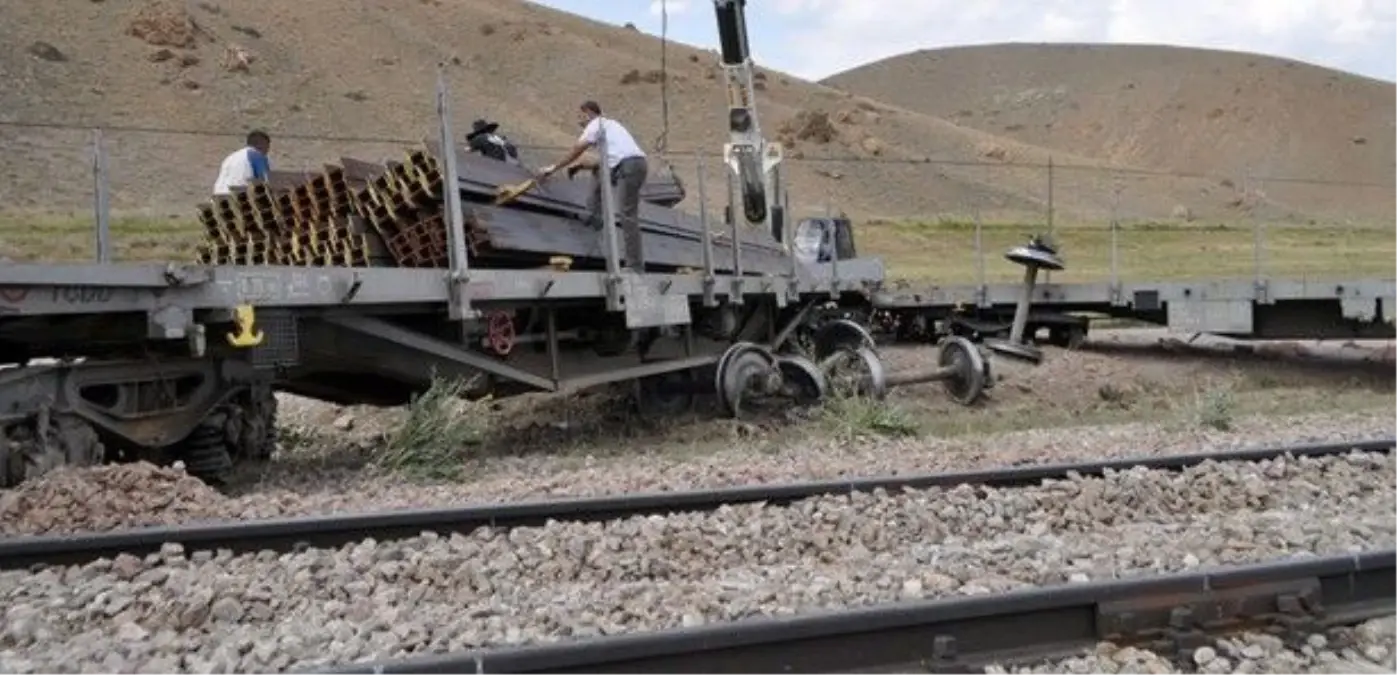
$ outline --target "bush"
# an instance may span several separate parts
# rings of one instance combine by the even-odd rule
[[[854,394],[845,393],[833,388],[821,410],[821,420],[836,438],[849,441],[861,436],[881,436],[894,438],[919,436],[920,427],[906,411],[893,404]]]
[[[463,401],[462,395],[470,385],[458,378],[447,379],[434,376],[428,389],[409,403],[407,416],[385,439],[384,449],[375,462],[383,468],[420,478],[435,479],[457,479],[461,474],[464,463],[463,451],[482,443],[489,419],[483,406]]]
[[[1196,407],[1197,421],[1202,426],[1220,431],[1230,431],[1233,427],[1233,423],[1235,415],[1236,403],[1231,391],[1224,389],[1210,389],[1202,394],[1198,399]]]

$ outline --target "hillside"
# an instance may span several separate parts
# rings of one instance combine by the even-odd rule
[[[1000,44],[919,51],[868,64],[827,78],[823,83],[1023,143],[1086,155],[1105,161],[1165,171],[1242,177],[1246,175],[1315,178],[1338,182],[1375,183],[1390,188],[1394,181],[1394,122],[1397,85],[1291,60],[1238,52],[1150,45]],[[1270,198],[1327,211],[1354,199],[1364,203],[1360,210],[1391,213],[1392,190],[1294,186],[1275,183],[1263,186]]]
[[[656,37],[514,0],[301,0],[283,3],[206,0],[183,2],[50,0],[0,3],[0,120],[223,131],[227,136],[108,131],[113,206],[120,212],[188,217],[194,203],[206,196],[222,155],[240,145],[243,132],[257,126],[272,132],[274,166],[307,170],[346,155],[370,159],[394,159],[408,146],[372,139],[418,139],[434,135],[435,63],[446,61],[458,137],[478,115],[499,119],[517,143],[559,146],[575,137],[574,109],[583,98],[596,98],[651,148],[661,129],[660,45]],[[762,71],[758,101],[765,128],[790,143],[788,175],[794,204],[807,213],[830,206],[864,217],[966,217],[1041,219],[1048,191],[1043,169],[977,165],[1014,163],[1100,166],[1149,166],[1146,155],[1088,157],[1038,139],[962,118],[949,119],[888,98],[868,98],[775,72]],[[0,203],[7,210],[87,213],[92,183],[87,131],[0,127],[0,148],[9,160],[0,172]],[[724,96],[715,53],[672,44],[669,58],[670,149],[718,151],[726,138]],[[1160,220],[1177,215],[1233,220],[1247,206],[1233,183],[1209,178],[1129,181],[1121,199],[1123,217]],[[1054,201],[1062,219],[1104,219],[1111,201],[1111,173],[1065,169],[1056,173]],[[1278,203],[1264,207],[1269,217],[1328,218],[1310,203]],[[709,159],[707,177],[712,204],[722,197],[718,161]],[[1391,145],[1391,134],[1366,131],[1371,152]],[[695,193],[693,159],[676,160],[678,171]],[[555,159],[553,150],[524,153],[535,164]],[[290,138],[296,134],[359,139],[320,142]],[[871,163],[819,161],[831,157],[877,160]],[[1392,199],[1385,195],[1379,206],[1391,211]]]

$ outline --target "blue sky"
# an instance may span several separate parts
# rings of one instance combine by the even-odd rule
[[[749,0],[747,12],[749,36],[757,63],[813,80],[866,62],[920,48],[995,42],[1064,42],[1158,43],[1240,50],[1289,57],[1391,81],[1397,78],[1397,11],[1392,0],[969,0]],[[533,0],[541,4],[615,24],[632,23],[645,32],[660,33],[659,0]],[[667,0],[670,37],[678,41],[706,47],[716,46],[716,27],[711,0]]]

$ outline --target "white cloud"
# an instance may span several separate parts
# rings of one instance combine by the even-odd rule
[[[1395,10],[1390,0],[1082,0],[978,0],[970,3],[942,0],[773,0],[766,11],[793,25],[783,30],[782,48],[772,66],[809,78],[820,78],[863,63],[916,49],[994,42],[1043,42],[1064,41],[1158,43],[1249,51],[1284,56],[1391,79],[1394,75]]]
[[[649,7],[650,13],[655,16],[660,16],[663,10],[671,16],[682,14],[686,12],[689,8],[690,4],[689,0],[652,0]]]

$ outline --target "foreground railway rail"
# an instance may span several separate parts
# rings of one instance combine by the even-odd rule
[[[324,536],[262,538],[244,523],[220,535],[240,556],[210,540],[181,545],[162,535],[136,542],[120,555],[115,540],[132,531],[9,541],[69,543],[40,557],[7,556],[0,591],[7,600],[0,671],[38,671],[267,672],[321,670],[364,672],[815,672],[886,669],[951,671],[1058,656],[1107,640],[1149,647],[1168,658],[1196,649],[1219,631],[1266,629],[1300,641],[1330,627],[1392,612],[1393,602],[1392,450],[1397,438],[1365,442],[1154,458],[1141,462],[1094,463],[811,485],[766,486],[739,491],[645,495],[638,501],[575,500],[479,509],[425,526],[409,512],[392,532],[388,522],[349,518]],[[913,480],[929,490],[899,490],[895,480]]]
[[[513,503],[446,509],[428,509],[223,523],[153,527],[90,533],[15,537],[0,540],[0,569],[22,569],[37,565],[74,565],[124,554],[142,556],[158,553],[166,545],[179,544],[185,552],[226,550],[237,554],[339,546],[369,539],[384,541],[417,536],[423,532],[467,533],[483,527],[508,528],[544,525],[549,522],[598,522],[648,515],[711,511],[727,506],[758,503],[777,506],[819,496],[971,485],[989,488],[1017,487],[1076,476],[1102,476],[1109,472],[1139,468],[1177,471],[1211,462],[1257,462],[1286,457],[1328,457],[1354,452],[1390,453],[1397,444],[1397,437],[1371,440],[1298,445],[1165,456],[1066,463],[920,475],[859,478],[675,492]]]
[[[1038,588],[990,596],[909,602],[787,618],[763,619],[555,644],[486,650],[310,671],[344,673],[714,673],[969,672],[993,665],[1033,662],[1088,651],[1101,641],[1146,648],[1182,663],[1210,637],[1250,630],[1278,633],[1293,643],[1326,629],[1393,615],[1397,588],[1397,549],[1360,554],[1229,567],[1210,571]]]

